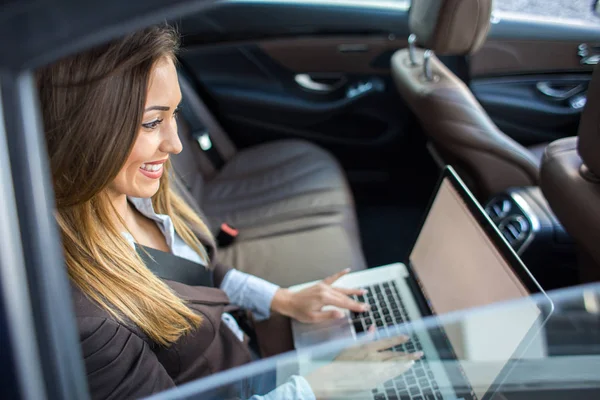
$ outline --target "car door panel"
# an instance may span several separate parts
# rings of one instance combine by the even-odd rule
[[[338,72],[343,71],[347,73],[389,74],[390,65],[388,56],[400,48],[406,47],[408,39],[391,36],[381,36],[362,36],[354,37],[350,36],[314,38],[295,38],[266,41],[258,43],[262,50],[273,59],[290,70],[297,73],[306,72]]]
[[[187,17],[178,24],[183,34],[184,51],[180,55],[181,65],[195,81],[205,100],[218,117],[236,145],[242,148],[280,138],[301,138],[317,143],[331,151],[347,170],[360,170],[360,176],[373,176],[392,169],[412,165],[425,154],[424,138],[414,134],[414,118],[393,84],[389,69],[391,54],[407,45],[408,31],[408,2],[306,1],[295,2],[235,0],[215,4],[212,9],[199,15]],[[322,92],[308,89],[298,83],[299,74],[305,82],[336,86],[333,90]]]
[[[560,72],[584,72],[591,73],[593,66],[580,63],[581,59],[578,55],[578,46],[585,42],[579,41],[534,40],[490,40],[470,59],[471,74],[474,78],[513,74],[549,72],[555,73]]]
[[[585,94],[590,78],[588,74],[553,75],[528,75],[489,79],[480,79],[473,82],[471,88],[478,99],[500,129],[524,145],[532,145],[537,143],[553,141],[560,138],[574,134],[577,130],[582,106],[581,99]],[[567,93],[571,91],[572,95],[564,97],[551,97],[543,93],[538,87],[549,87],[557,93]]]
[[[580,116],[585,100],[585,93],[594,66],[587,62],[600,41],[600,27],[589,24],[574,24],[514,16],[505,17],[500,13],[496,17],[488,39],[482,48],[469,59],[472,90],[486,111],[502,131],[524,145],[530,145],[551,141],[576,134]],[[586,46],[587,52],[582,52],[582,45]]]
[[[370,38],[339,37],[335,38],[290,39],[266,41],[255,44],[237,44],[187,49],[181,60],[210,92],[224,117],[235,129],[238,141],[250,145],[253,141],[262,139],[257,131],[268,131],[290,137],[300,137],[323,143],[340,143],[348,145],[382,144],[404,134],[404,127],[410,118],[408,110],[403,104],[390,80],[388,63],[378,61],[405,44],[405,40],[392,40],[380,37]],[[299,85],[294,77],[304,73],[317,81],[336,80],[344,83],[329,92],[319,92],[308,90]],[[361,85],[367,85],[370,89],[362,91],[358,90]]]
[[[503,13],[495,13],[492,26],[487,40],[481,49],[470,58],[470,67],[471,76],[476,78],[511,74],[573,72],[584,72],[591,73],[593,65],[581,63],[582,58],[579,54],[581,44],[593,45],[600,42],[600,17],[597,25],[580,23],[582,24],[553,21],[540,20],[533,17],[529,18],[512,15],[503,18]]]

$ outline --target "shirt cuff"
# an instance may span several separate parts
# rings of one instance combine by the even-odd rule
[[[224,277],[220,287],[229,297],[231,303],[252,311],[257,321],[268,319],[270,315],[271,302],[279,286],[262,279],[232,268]]]
[[[311,386],[305,378],[301,376],[293,376],[291,379],[295,382],[296,390],[299,396],[299,398],[307,400],[316,400],[316,397],[313,391]]]

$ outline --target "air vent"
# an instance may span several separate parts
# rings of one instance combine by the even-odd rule
[[[491,200],[485,208],[486,212],[495,223],[499,221],[508,215],[512,208],[512,204],[511,201],[505,198],[496,198]]]
[[[513,246],[519,245],[521,243],[526,239],[529,233],[530,229],[530,225],[528,220],[522,216],[518,215],[513,215],[504,220],[500,223],[498,227],[500,231],[504,236],[509,243]]]

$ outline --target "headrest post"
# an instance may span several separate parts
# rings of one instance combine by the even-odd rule
[[[416,42],[417,38],[415,34],[411,34],[408,39],[409,52],[409,56],[410,62],[413,67],[418,65],[416,58]]]
[[[426,50],[424,53],[424,59],[423,63],[424,73],[425,78],[428,82],[432,82],[434,79],[432,70],[431,65],[431,58],[434,54],[432,50]]]

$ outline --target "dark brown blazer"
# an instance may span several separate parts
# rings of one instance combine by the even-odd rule
[[[251,358],[247,345],[248,338],[242,343],[221,320],[221,315],[229,304],[229,299],[221,289],[189,286],[175,282],[165,281],[176,293],[188,302],[188,306],[203,317],[203,321],[198,329],[182,338],[168,348],[162,347],[153,342],[135,325],[118,322],[107,312],[85,296],[78,288],[72,286],[73,297],[83,355],[91,394],[93,399],[122,399],[142,397],[182,383],[249,362]]]

